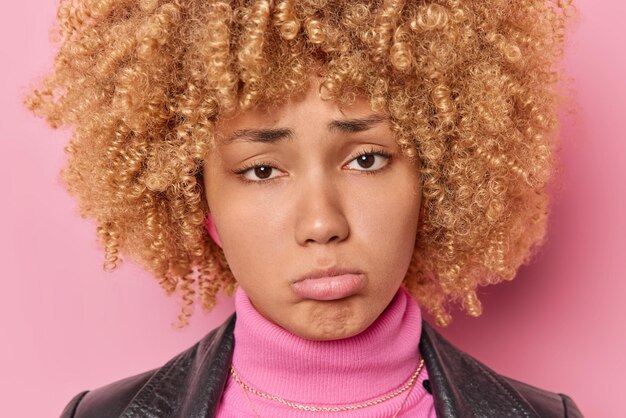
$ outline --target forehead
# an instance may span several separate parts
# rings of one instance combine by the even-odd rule
[[[372,111],[368,99],[361,95],[355,96],[355,100],[349,105],[342,105],[335,101],[322,99],[318,92],[317,84],[312,84],[305,93],[299,96],[288,97],[284,101],[261,105],[251,109],[236,112],[219,118],[215,127],[216,140],[222,145],[226,145],[245,137],[265,139],[271,142],[272,135],[283,136],[293,135],[301,130],[310,129],[324,129],[332,133],[337,132],[352,133],[367,130],[380,125],[386,125],[388,118],[384,113]]]

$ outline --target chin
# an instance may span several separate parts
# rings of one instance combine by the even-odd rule
[[[357,335],[367,329],[367,323],[339,322],[328,322],[326,321],[321,323],[310,322],[304,327],[291,332],[305,339],[320,341],[328,341],[349,338]]]
[[[333,340],[350,338],[364,331],[375,321],[378,316],[376,312],[366,306],[360,298],[347,298],[340,301],[309,301],[299,305],[287,315],[283,315],[282,318],[289,318],[289,321],[283,321],[282,326],[292,333],[302,338],[313,340]]]

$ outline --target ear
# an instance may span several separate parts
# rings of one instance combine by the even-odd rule
[[[210,212],[207,216],[204,225],[206,230],[217,245],[221,248],[222,246],[213,218]]]

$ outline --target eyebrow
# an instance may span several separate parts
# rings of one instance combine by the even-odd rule
[[[243,129],[234,131],[223,143],[228,144],[238,141],[268,143],[275,143],[284,140],[292,140],[295,136],[293,130],[286,128],[282,128],[274,129],[269,128],[265,129]],[[356,133],[368,130],[380,123],[387,120],[387,116],[380,114],[373,114],[364,118],[355,118],[339,120],[332,120],[327,126],[328,131],[334,133]]]
[[[357,119],[333,120],[328,125],[328,130],[332,132],[351,133],[355,133],[367,130],[382,122],[387,120],[387,116],[380,114],[373,114],[365,118]]]

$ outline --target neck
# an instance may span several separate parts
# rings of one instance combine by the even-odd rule
[[[256,310],[243,290],[239,286],[235,299],[237,318],[234,331],[235,345],[232,363],[242,381],[257,389],[283,398],[297,401],[312,400],[323,403],[349,403],[382,395],[403,386],[416,369],[420,359],[418,348],[421,331],[421,312],[416,302],[404,288],[400,288],[388,306],[366,330],[355,336],[339,340],[317,341],[301,338],[265,318]]]

